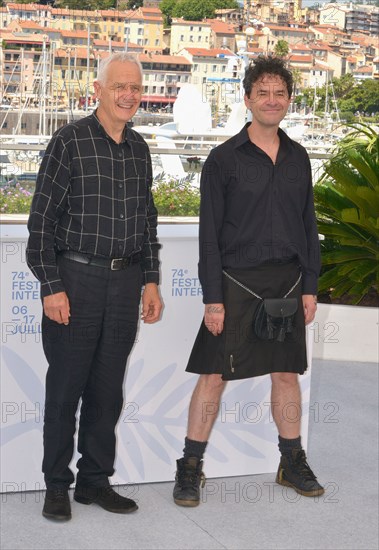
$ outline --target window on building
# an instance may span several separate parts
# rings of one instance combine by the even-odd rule
[[[193,72],[198,71],[198,64],[194,64],[193,67],[193,71],[195,71]]]
[[[164,92],[164,86],[161,86],[160,89],[160,93],[163,94]]]
[[[146,84],[144,87],[144,93],[148,93],[148,87]]]
[[[143,35],[144,31],[143,28],[139,28],[138,30],[138,34],[139,36]]]
[[[224,65],[223,65],[221,71],[223,74],[226,70],[226,66]]]
[[[160,43],[159,39],[156,39],[155,42],[155,46],[159,46],[159,42]]]
[[[11,60],[11,54],[5,54],[5,60]]]
[[[26,129],[27,125],[27,123],[26,122],[22,122],[21,125],[21,129]]]
[[[198,38],[198,42],[201,42],[201,37],[199,34]]]
[[[148,44],[148,40],[146,37],[144,40],[144,45],[147,45]]]
[[[191,32],[195,29],[194,28],[193,26],[190,26],[190,30]]]
[[[172,93],[172,88],[170,85],[168,88],[168,94],[171,95]]]
[[[212,68],[212,72],[217,72],[217,65],[213,65]]]
[[[194,39],[193,34],[192,36],[191,34],[189,38],[190,42],[194,42]]]
[[[155,93],[156,93],[156,86],[153,86],[152,88],[152,92]]]
[[[184,41],[184,35],[180,35],[180,41]]]

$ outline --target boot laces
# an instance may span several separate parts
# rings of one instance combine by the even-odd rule
[[[316,481],[316,477],[307,462],[305,453],[303,450],[298,452],[294,460],[294,464],[299,473],[305,480],[309,480]]]
[[[178,469],[177,474],[177,480],[179,484],[182,488],[186,488],[199,487],[199,486],[204,487],[205,481],[205,477],[204,473],[200,471],[200,464],[198,468],[194,468],[186,464],[181,464]]]

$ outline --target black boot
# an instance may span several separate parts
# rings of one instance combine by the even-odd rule
[[[97,504],[107,511],[115,513],[130,513],[136,511],[138,508],[136,502],[120,495],[109,486],[97,488],[83,486],[76,484],[74,495],[74,500],[82,504],[88,505],[93,503]]]
[[[324,493],[324,489],[317,481],[317,479],[307,462],[305,452],[301,449],[292,449],[291,453],[282,454],[275,482],[281,485],[292,487],[295,491],[304,496],[309,496],[309,497],[322,495]]]
[[[191,457],[186,460],[183,458],[177,460],[177,469],[175,481],[176,481],[173,492],[174,502],[178,505],[192,507],[197,506],[200,501],[200,486],[204,488],[205,481],[205,477],[202,471],[203,462],[195,457]]]
[[[42,513],[45,518],[61,521],[71,520],[71,507],[69,498],[68,494],[68,490],[62,489],[47,489],[46,492],[44,505]]]

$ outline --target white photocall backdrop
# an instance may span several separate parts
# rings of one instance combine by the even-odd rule
[[[185,366],[203,314],[202,294],[197,274],[198,247],[197,242],[198,224],[163,224],[158,228],[161,243],[162,277],[161,292],[164,302],[163,318],[158,324],[140,326],[136,343],[128,362],[128,369],[125,384],[125,403],[117,429],[117,451],[116,472],[110,482],[119,484],[128,484],[173,480],[176,467],[175,459],[181,456],[186,429],[189,400],[198,376],[186,373]],[[40,329],[41,309],[39,285],[25,263],[26,227],[22,225],[1,225],[1,398],[2,402],[1,451],[1,493],[44,489],[43,476],[41,472],[44,393],[44,383],[47,365],[42,349]],[[219,413],[206,454],[205,471],[208,478],[245,475],[275,472],[278,465],[277,431],[270,412],[270,378],[266,376],[242,381],[229,382],[224,393]],[[302,442],[307,447],[312,342],[308,331],[308,371],[301,378],[303,400],[302,417]],[[296,412],[292,405],[283,413],[293,417]],[[76,462],[79,457],[75,454],[71,465],[74,471]]]

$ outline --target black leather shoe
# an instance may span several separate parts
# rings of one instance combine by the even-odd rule
[[[202,464],[204,463],[195,457],[190,457],[186,462],[183,457],[177,461],[177,469],[175,481],[176,481],[173,492],[174,501],[177,505],[190,507],[194,507],[198,505],[200,501],[200,486],[204,488],[205,481],[205,477],[202,471]]]
[[[42,515],[46,518],[61,521],[66,521],[71,519],[71,509],[70,502],[68,494],[68,490],[60,489],[47,489],[46,492],[44,505]]]
[[[97,504],[107,511],[115,513],[130,513],[136,511],[138,508],[136,502],[130,499],[123,497],[113,490],[111,486],[109,486],[98,488],[76,485],[74,496],[74,500],[82,504],[88,505],[93,503]]]
[[[292,487],[296,492],[304,496],[312,497],[313,496],[319,496],[324,493],[324,489],[317,481],[317,479],[307,462],[304,450],[300,449],[293,449],[291,453],[282,455],[277,474],[276,481],[280,485]]]

